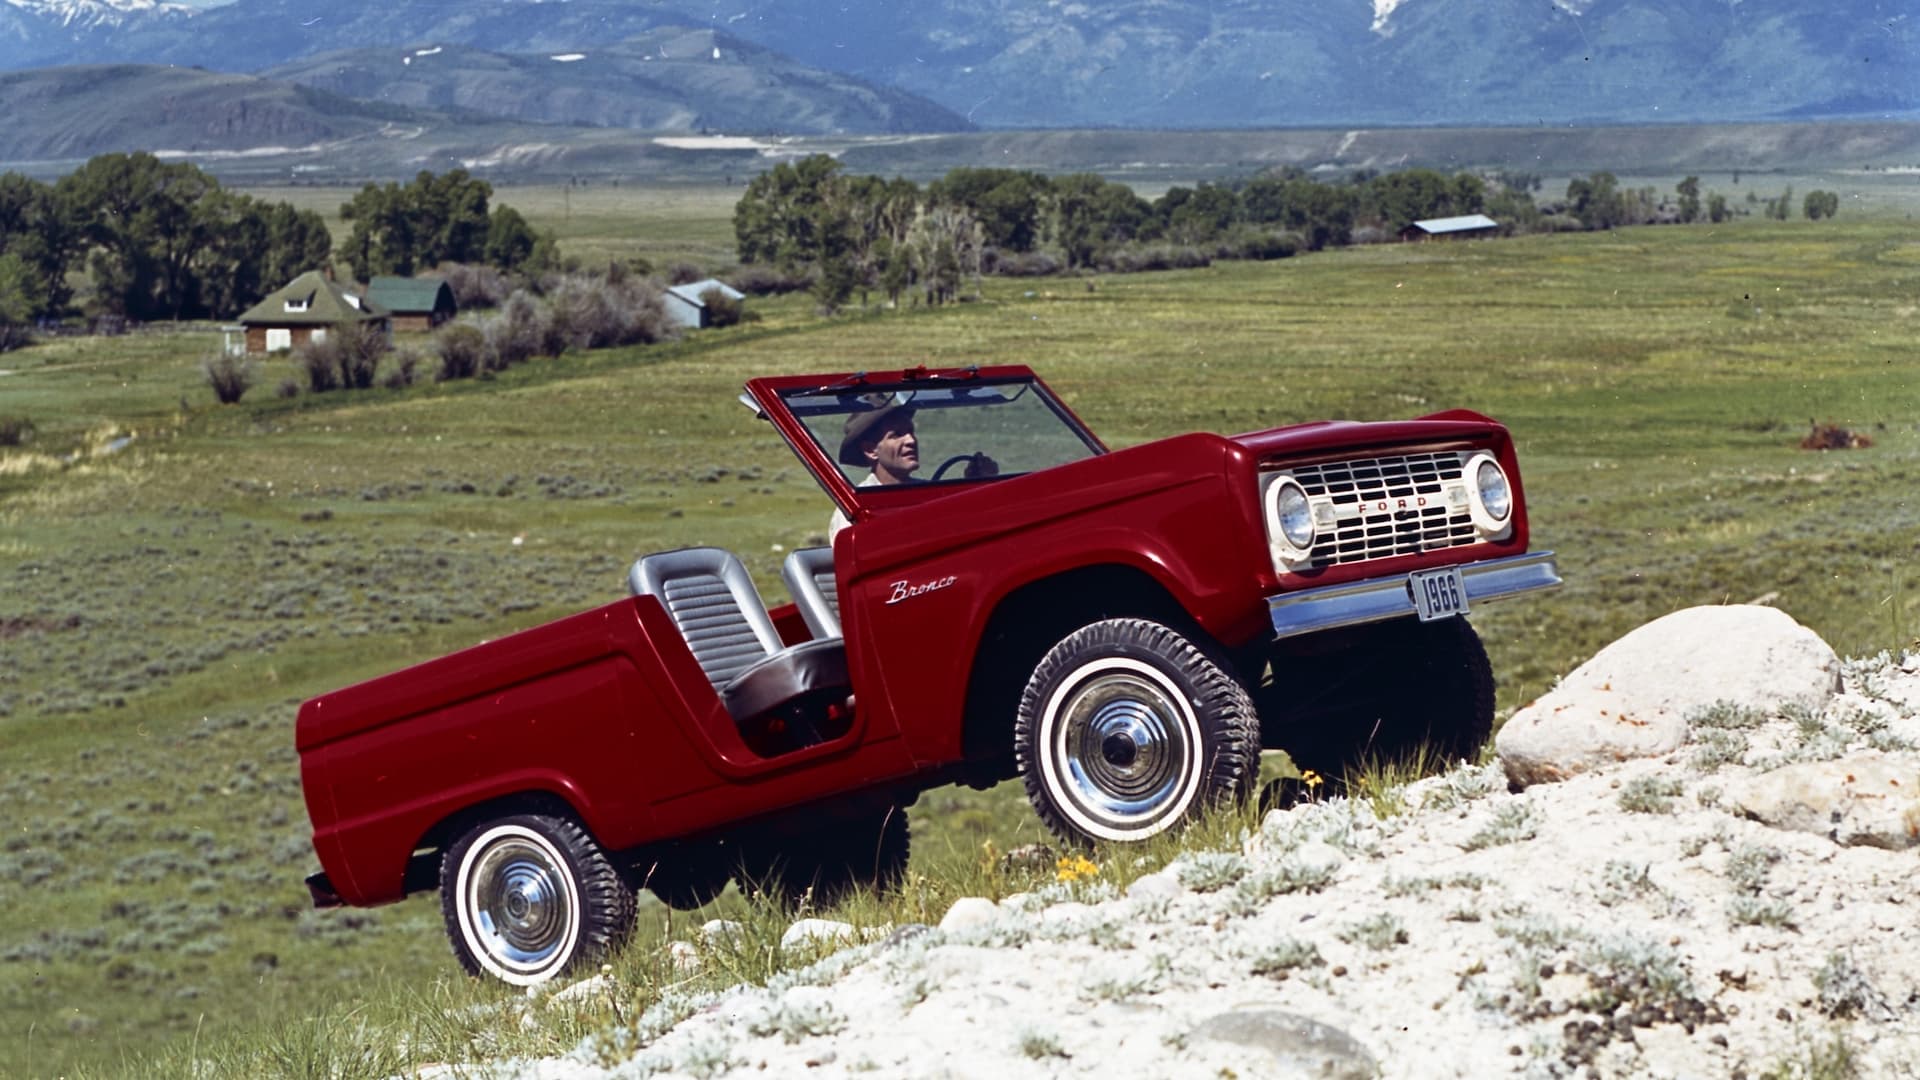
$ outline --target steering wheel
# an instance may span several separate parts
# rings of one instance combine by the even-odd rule
[[[971,462],[979,455],[975,453],[963,453],[951,457],[942,462],[934,471],[931,477],[932,481],[939,481],[948,470],[957,465]]]

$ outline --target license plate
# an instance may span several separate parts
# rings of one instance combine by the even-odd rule
[[[1418,620],[1425,622],[1468,614],[1467,597],[1458,568],[1447,567],[1434,570],[1415,572],[1409,575],[1409,587],[1414,599]]]

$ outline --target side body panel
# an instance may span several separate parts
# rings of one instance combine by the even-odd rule
[[[439,826],[481,803],[535,793],[564,800],[604,847],[615,850],[717,828],[775,809],[896,777],[907,768],[896,740],[865,741],[859,725],[840,740],[770,761],[753,756],[657,600],[630,598],[313,699],[301,707],[296,736],[316,852],[340,897],[350,904],[374,904],[401,898],[407,861]]]

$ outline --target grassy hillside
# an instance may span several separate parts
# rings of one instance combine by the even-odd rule
[[[1538,547],[1560,551],[1567,590],[1478,615],[1509,712],[1626,628],[1683,605],[1766,598],[1853,654],[1895,647],[1920,635],[1916,485],[1920,480],[1920,227],[1899,217],[1763,223],[1363,249],[1175,274],[987,283],[979,303],[818,319],[803,299],[753,303],[762,321],[671,345],[538,361],[489,381],[277,399],[278,363],[240,406],[214,407],[196,366],[218,338],[211,326],[115,340],[66,340],[0,356],[0,416],[28,415],[38,431],[26,448],[0,450],[0,720],[8,767],[1,786],[0,1074],[138,1071],[125,1056],[169,1046],[179,1062],[243,1038],[274,1043],[288,1073],[311,1071],[317,1041],[348,1046],[367,1001],[428,1016],[475,993],[455,971],[429,900],[366,912],[308,912],[300,879],[311,868],[290,729],[300,698],[621,595],[628,562],[646,551],[709,542],[739,550],[771,599],[779,553],[823,535],[829,507],[783,447],[732,400],[745,377],[774,372],[1014,360],[1031,362],[1116,446],[1198,429],[1232,432],[1321,417],[1392,418],[1462,405],[1493,413],[1516,431]],[[1040,835],[1015,789],[933,793],[916,810],[914,881],[937,915],[941,870]],[[611,196],[592,230],[652,255],[726,249],[721,222],[620,216]],[[1872,449],[1814,455],[1795,448],[1809,417],[1866,431]],[[641,945],[689,927],[648,907]]]

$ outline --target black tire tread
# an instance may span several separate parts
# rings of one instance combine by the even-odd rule
[[[637,895],[632,887],[585,828],[571,818],[542,814],[524,814],[486,820],[472,827],[442,855],[441,871],[441,907],[447,933],[457,960],[468,974],[476,977],[490,974],[469,951],[460,929],[455,890],[460,862],[466,857],[474,841],[486,830],[497,826],[518,825],[540,833],[555,844],[572,867],[580,897],[581,932],[572,955],[553,973],[557,978],[613,951],[631,935],[635,922]]]
[[[1231,674],[1231,668],[1190,639],[1164,624],[1138,618],[1115,618],[1085,625],[1057,643],[1036,667],[1021,695],[1014,733],[1016,763],[1029,801],[1048,828],[1065,842],[1084,848],[1092,844],[1055,808],[1042,783],[1034,749],[1045,689],[1088,658],[1089,650],[1110,651],[1161,662],[1193,691],[1202,728],[1211,730],[1200,797],[1194,808],[1250,798],[1254,794],[1260,769],[1261,736],[1258,712],[1244,685]]]

